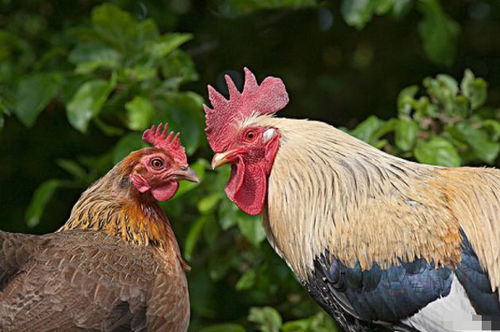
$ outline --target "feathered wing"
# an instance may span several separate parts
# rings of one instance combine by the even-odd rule
[[[476,168],[467,168],[455,168],[439,169],[435,172],[439,174],[436,184],[441,190],[446,199],[448,209],[458,221],[460,227],[464,232],[480,262],[482,268],[486,270],[489,276],[491,289],[496,290],[500,288],[500,170],[496,169]]]
[[[144,330],[147,324],[154,324],[158,321],[165,326],[170,322],[171,314],[168,310],[168,306],[178,309],[180,298],[177,294],[179,290],[168,285],[169,281],[175,285],[177,273],[169,273],[167,262],[162,261],[157,252],[147,247],[133,246],[116,237],[97,232],[87,231],[67,231],[39,237],[45,243],[28,259],[6,285],[0,294],[0,325],[3,331],[16,330],[35,331],[64,330],[137,331]],[[162,303],[163,310],[159,310],[151,287],[159,283],[163,284],[162,289],[155,290],[163,295]],[[182,327],[172,325],[172,331],[185,331]]]
[[[39,236],[34,235],[10,233],[8,232],[0,231],[0,291],[8,281],[18,270],[22,266],[29,260],[43,242]]]

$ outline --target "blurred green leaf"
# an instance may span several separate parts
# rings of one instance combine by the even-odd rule
[[[143,45],[134,45],[136,33],[136,24],[131,15],[112,4],[107,3],[95,8],[92,12],[92,19],[93,27],[98,36],[109,45],[113,46],[121,52],[123,53]]]
[[[383,122],[375,116],[372,115],[358,125],[354,130],[350,131],[350,134],[366,142],[372,142],[378,129],[380,128]]]
[[[483,79],[479,78],[476,79],[473,73],[468,69],[465,72],[464,77],[461,83],[461,88],[464,95],[466,97],[470,100],[472,110],[476,110],[478,108],[483,105],[486,100],[487,92],[487,83]]]
[[[288,322],[284,323],[282,330],[284,332],[331,332],[340,331],[335,324],[332,319],[323,312],[318,312],[317,314],[307,318]]]
[[[190,56],[181,50],[178,49],[173,51],[168,57],[166,57],[162,63],[162,74],[167,78],[164,82],[158,89],[160,91],[169,91],[177,88],[179,84],[186,82],[194,81],[198,79],[198,75],[196,71],[194,63]]]
[[[492,140],[496,142],[498,142],[499,139],[500,141],[500,121],[489,119],[482,122],[484,128],[490,128],[492,133]]]
[[[181,45],[186,42],[192,39],[192,35],[187,33],[170,33],[161,37],[159,40],[152,43],[147,47],[146,52],[154,58],[162,58],[166,56]]]
[[[145,98],[141,96],[135,96],[134,99],[126,103],[125,107],[127,111],[127,125],[129,129],[134,130],[141,131],[145,129],[150,126],[152,118],[154,117],[154,107],[150,101]]]
[[[76,162],[72,160],[64,159],[61,159],[57,160],[57,165],[73,176],[77,179],[82,179],[86,177],[87,175],[85,170]]]
[[[373,8],[372,1],[368,0],[342,0],[341,12],[345,21],[350,25],[360,29],[364,27],[366,23],[370,20],[373,14]]]
[[[398,111],[402,114],[406,116],[409,116],[411,110],[412,110],[414,102],[414,98],[419,89],[419,87],[415,85],[406,88],[402,90],[401,91],[398,96],[398,100],[397,103],[398,107]]]
[[[202,198],[198,203],[198,209],[202,214],[206,214],[213,211],[220,200],[221,198],[221,194],[219,193],[214,193],[210,195]]]
[[[258,10],[269,9],[287,8],[291,8],[312,7],[317,6],[317,2],[314,0],[257,0],[259,1],[251,0],[226,0],[220,2],[219,9],[220,14],[227,17],[234,17],[242,15],[251,13]]]
[[[205,224],[209,219],[209,215],[203,215],[198,217],[195,221],[191,226],[185,241],[184,250],[184,257],[188,260],[190,260],[193,252],[200,236],[202,230]]]
[[[120,65],[121,57],[120,53],[110,47],[99,44],[93,44],[88,43],[84,44],[78,44],[76,48],[70,53],[68,60],[72,63],[77,65],[76,73],[85,74],[90,73],[99,68],[114,69]]]
[[[417,136],[419,131],[419,127],[417,123],[413,121],[407,120],[399,120],[396,125],[395,130],[395,143],[400,149],[404,151],[408,151],[412,149],[416,141]]]
[[[493,164],[497,158],[500,148],[500,142],[495,142],[488,138],[487,134],[480,129],[474,128],[471,124],[467,123],[459,123],[454,127],[461,135],[462,139],[469,144],[472,148],[477,158],[489,164]]]
[[[416,158],[419,162],[433,165],[437,165],[451,167],[455,167],[460,166],[461,162],[460,156],[454,146],[447,140],[441,137],[435,137],[427,141],[417,140],[417,144],[414,153]]]
[[[242,234],[247,240],[257,247],[266,237],[265,231],[263,227],[259,216],[251,216],[246,214],[242,212],[238,212],[237,223]]]
[[[218,324],[216,325],[212,325],[212,326],[201,329],[200,332],[245,332],[245,328],[240,325],[234,324]]]
[[[77,91],[67,106],[67,114],[70,124],[75,128],[82,132],[86,132],[89,121],[99,113],[108,96],[114,88],[116,84],[116,80],[112,78],[110,81],[107,81],[99,79],[89,81],[83,84]]]
[[[456,80],[452,77],[448,75],[444,74],[439,74],[436,76],[437,82],[438,80],[441,84],[443,86],[450,90],[453,95],[457,94],[458,90],[458,84]]]
[[[142,133],[134,132],[128,134],[124,136],[118,141],[113,150],[113,163],[116,164],[118,163],[133,151],[141,149],[148,145],[142,141]]]
[[[42,215],[47,204],[50,200],[54,194],[57,188],[61,186],[61,181],[57,180],[48,180],[40,185],[35,191],[33,195],[32,199],[26,211],[26,215],[27,225],[30,227],[34,227],[39,224]]]
[[[252,307],[248,317],[249,321],[253,322],[257,324],[260,331],[265,332],[279,332],[282,325],[282,320],[280,315],[274,308],[270,307],[263,307],[259,308],[255,307]]]
[[[219,206],[218,217],[219,222],[223,230],[226,230],[233,226],[237,224],[237,215],[238,209],[235,204],[230,201],[225,196],[221,202]]]
[[[393,6],[392,13],[395,18],[401,18],[407,14],[411,8],[411,6],[413,2],[412,0],[395,0]]]
[[[460,30],[459,25],[448,16],[442,9],[438,0],[419,0],[418,7],[423,15],[423,19],[418,26],[418,30],[423,43],[424,50],[431,61],[441,65],[449,66],[453,63],[455,58],[457,41]]]
[[[254,285],[256,277],[256,273],[254,269],[249,269],[241,276],[236,285],[236,289],[241,291],[242,290],[247,290],[251,288]]]
[[[202,138],[204,122],[202,110],[203,99],[197,94],[189,92],[168,93],[155,103],[155,108],[159,111],[156,115],[155,121],[167,121],[171,129],[181,133],[180,137],[188,155],[192,154],[198,147]]]
[[[17,92],[17,106],[15,112],[20,121],[25,125],[31,127],[35,122],[39,114],[56,95],[58,92],[62,78],[61,73],[41,73],[39,74],[35,74],[20,81]]]

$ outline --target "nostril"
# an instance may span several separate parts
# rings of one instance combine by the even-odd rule
[[[180,170],[185,171],[189,168],[186,166],[180,166]]]

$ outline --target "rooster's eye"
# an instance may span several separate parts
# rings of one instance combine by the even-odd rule
[[[246,134],[246,139],[250,141],[252,141],[255,137],[256,136],[254,132],[255,131],[248,131]]]
[[[150,165],[155,169],[161,169],[164,165],[164,161],[162,159],[158,158],[154,158],[150,161]]]

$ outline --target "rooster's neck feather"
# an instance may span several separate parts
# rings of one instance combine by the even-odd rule
[[[341,261],[350,267],[358,261],[363,269],[369,269],[375,261],[383,267],[420,256],[438,265],[455,264],[460,258],[460,228],[456,219],[446,207],[446,198],[437,187],[429,185],[435,178],[436,167],[409,162],[382,152],[367,144],[331,126],[320,122],[269,117],[263,116],[256,119],[254,124],[277,128],[281,135],[280,146],[269,178],[267,210],[264,218],[269,240],[301,279],[305,280],[313,269],[313,260],[327,249]]]

